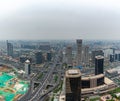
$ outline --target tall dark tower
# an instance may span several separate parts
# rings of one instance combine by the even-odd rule
[[[72,66],[72,47],[71,46],[67,46],[66,49],[66,58],[68,66]]]
[[[99,55],[95,57],[95,75],[102,74],[104,73],[104,64],[103,66],[104,62],[104,57],[100,55]]]
[[[95,64],[95,57],[99,55],[104,56],[104,52],[101,50],[94,50],[96,51],[92,51],[92,58],[91,56],[92,60],[92,63]]]
[[[47,61],[51,61],[52,57],[52,53],[50,52],[48,52],[47,55]]]
[[[7,39],[7,55],[13,57],[13,44],[9,43]]]
[[[77,46],[77,65],[81,65],[82,63],[82,39],[78,39],[76,40]]]
[[[83,48],[84,50],[83,54],[85,54],[81,57],[83,58],[83,63],[84,61],[85,65],[89,64],[89,48],[90,47],[86,46]]]
[[[79,69],[71,69],[67,71],[66,70],[65,78],[66,82],[65,80],[65,89],[66,101],[81,101],[81,73]]]
[[[36,64],[40,64],[43,63],[43,55],[41,51],[40,52],[36,52],[35,55],[36,60]]]

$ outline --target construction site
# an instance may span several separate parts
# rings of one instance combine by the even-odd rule
[[[0,65],[0,101],[16,101],[16,100],[27,92],[29,87],[29,82],[25,80],[20,79],[17,74],[17,72],[12,68],[2,65]]]

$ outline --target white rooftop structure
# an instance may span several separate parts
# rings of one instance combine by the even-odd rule
[[[79,69],[74,69],[76,68],[67,70],[65,74],[66,74],[66,77],[73,78],[80,77],[81,75],[81,73]]]
[[[30,63],[30,61],[28,60],[26,60],[25,63]]]
[[[74,75],[79,73],[78,70],[68,70],[68,74],[70,75]]]
[[[100,55],[96,56],[95,57],[95,58],[100,59],[104,59],[104,57]]]

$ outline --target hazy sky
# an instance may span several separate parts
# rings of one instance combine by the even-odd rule
[[[120,0],[0,0],[0,39],[52,39],[76,39],[80,38],[85,39],[120,39]]]

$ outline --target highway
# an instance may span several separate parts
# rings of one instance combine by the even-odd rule
[[[31,98],[27,101],[40,101],[40,100],[43,95],[42,91],[45,90],[48,84],[49,78],[50,80],[53,74],[53,72],[56,66],[57,62],[55,61],[57,60],[56,58],[52,67],[51,65],[51,68],[46,77],[44,81],[41,86],[35,94],[36,95],[31,96]]]
[[[51,80],[52,82],[51,78],[53,77],[53,73],[56,69],[55,70],[57,62],[57,60],[59,59],[55,58],[53,64],[48,66],[50,67],[46,69],[48,70],[47,71],[45,76],[41,79],[43,81],[37,81],[41,83],[34,91],[32,94],[29,93],[33,91],[29,91],[26,95],[22,97],[19,101],[42,101],[42,99],[44,99],[48,94],[49,93],[59,84],[57,81],[57,83],[53,85],[54,86],[48,89],[47,90],[46,92],[42,92],[45,91],[48,84],[49,86],[50,82]],[[44,68],[38,71],[42,71],[41,72],[45,70]],[[32,79],[31,83],[35,80],[35,79],[36,78]],[[30,89],[32,86],[31,84],[31,86]]]
[[[43,67],[43,68],[31,68],[32,73],[33,72],[35,71],[36,73],[37,74],[33,76],[30,80],[30,86],[28,92],[19,98],[17,101],[42,101],[42,99],[43,99],[52,91],[53,91],[54,88],[58,86],[57,85],[60,83],[58,82],[54,83],[54,85],[52,82],[53,86],[54,87],[50,87],[49,90],[48,88],[46,92],[43,92],[47,89],[45,88],[51,83],[49,82],[55,81],[51,79],[53,79],[53,72],[54,74],[57,70],[57,72],[61,71],[56,69],[56,65],[58,64],[59,57],[57,56],[55,57],[53,62],[49,64],[47,62]],[[1,60],[0,59],[0,63],[3,64],[4,64],[11,67],[19,69],[23,69],[24,71],[24,64],[18,63],[20,62],[16,63],[11,61]],[[33,90],[33,83],[37,81],[39,84],[37,88]],[[37,80],[36,77],[38,77],[38,76],[41,72],[45,74],[44,75],[41,79]],[[47,67],[49,68],[44,68],[46,67]],[[60,74],[62,73],[57,73]],[[59,78],[60,80],[60,77]]]
[[[38,68],[38,72],[37,75],[33,77],[33,79],[31,79],[30,88],[29,91],[22,97],[18,101],[31,101],[31,99],[33,99],[34,98],[34,99],[37,97],[35,95],[39,96],[37,94],[39,94],[39,91],[41,91],[42,88],[43,86],[43,84],[46,84],[44,83],[47,77],[48,73],[46,73],[46,75],[42,79],[39,80],[36,80],[36,77],[38,77],[39,74],[41,70],[42,73],[44,70]],[[33,91],[32,87],[33,88],[33,83],[36,81],[39,83],[39,86],[36,89],[34,89],[34,91]],[[44,67],[45,68],[45,67]],[[47,71],[48,72],[48,71]],[[40,93],[41,93],[41,92]],[[35,98],[34,97],[35,97]],[[35,101],[36,101],[36,100]]]

